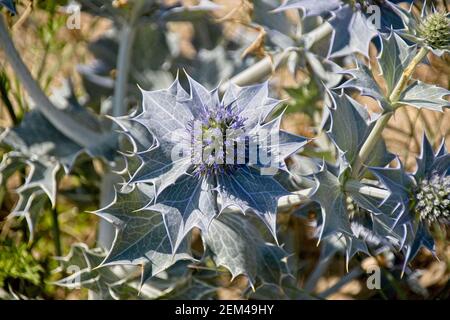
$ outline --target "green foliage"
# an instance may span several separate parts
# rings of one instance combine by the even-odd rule
[[[304,113],[308,115],[312,118],[317,110],[316,105],[317,101],[321,98],[321,93],[316,82],[312,81],[309,81],[305,84],[301,85],[297,87],[287,88],[284,89],[291,98],[287,112],[300,112]]]
[[[39,285],[41,281],[43,270],[42,266],[35,260],[25,244],[21,243],[17,245],[7,245],[4,243],[0,245],[0,286],[4,287],[6,283],[15,280],[26,282],[36,285]]]

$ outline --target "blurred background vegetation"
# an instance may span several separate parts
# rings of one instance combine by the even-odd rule
[[[51,284],[63,275],[54,272],[59,263],[52,257],[68,254],[72,243],[85,242],[90,248],[96,245],[98,218],[87,211],[97,210],[99,203],[100,178],[103,173],[103,165],[98,161],[81,157],[77,161],[76,169],[60,182],[56,209],[45,203],[33,238],[29,233],[26,220],[6,219],[18,198],[14,191],[22,182],[26,174],[26,168],[0,185],[0,298],[49,299],[83,299],[88,297],[87,290],[69,290]],[[61,86],[66,78],[71,77],[76,92],[83,96],[82,81],[77,71],[77,65],[88,63],[94,58],[88,49],[89,43],[111,28],[111,22],[103,18],[82,13],[80,30],[68,30],[65,26],[68,15],[60,9],[67,1],[45,1],[19,0],[18,5],[19,16],[13,18],[2,11],[11,27],[14,41],[27,65],[46,92],[50,95],[51,89]],[[335,299],[350,299],[395,297],[399,299],[416,298],[450,298],[450,244],[447,230],[434,230],[438,233],[437,252],[438,260],[423,250],[413,264],[419,271],[417,275],[418,290],[397,275],[384,273],[384,292],[369,291],[364,284],[365,276],[361,275],[348,282],[328,298]],[[384,134],[389,150],[399,155],[410,170],[414,170],[415,158],[419,154],[422,134],[424,130],[437,147],[444,136],[450,137],[450,110],[440,113],[403,107],[392,120]],[[280,96],[286,98],[288,107],[283,125],[288,131],[314,137],[315,118],[323,105],[317,83],[311,80],[307,73],[298,72],[294,76],[283,67],[272,74],[272,83]],[[0,52],[0,128],[7,128],[19,123],[30,107],[30,102],[24,89]],[[313,231],[312,220],[304,219],[288,213],[279,218],[280,231],[290,235],[292,249],[304,275],[311,273],[319,256],[319,249],[311,235]],[[247,28],[245,22],[252,21],[253,9],[251,1],[243,0],[219,0],[223,7],[214,17],[216,23],[222,25],[225,36],[231,36],[242,28]],[[450,88],[450,56],[432,57],[429,65],[422,64],[416,72],[415,77],[427,82]],[[170,22],[169,29],[178,34],[182,54],[187,58],[195,54],[193,26],[186,22]],[[321,291],[334,286],[346,274],[344,257],[336,257],[318,282],[316,290]],[[218,298],[239,298],[244,281],[238,277],[232,284],[223,283],[223,288],[218,291]],[[351,262],[352,266],[360,263],[363,269],[371,262],[383,266],[382,259],[362,257]],[[358,100],[374,111],[378,106],[368,98],[354,96]],[[262,45],[258,50],[250,50],[250,55],[262,57],[266,54]],[[250,44],[260,34],[253,28],[248,28]],[[52,226],[56,214],[61,228],[55,231]],[[371,51],[372,67],[376,68],[374,61],[376,50],[374,46]],[[0,156],[9,150],[3,145],[0,150]]]

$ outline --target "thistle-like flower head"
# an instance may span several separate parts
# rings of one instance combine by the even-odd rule
[[[287,171],[285,159],[297,151],[307,143],[307,139],[280,130],[281,115],[269,121],[270,115],[280,101],[268,97],[268,83],[241,88],[231,84],[220,99],[218,89],[209,91],[189,76],[190,94],[185,91],[177,80],[167,90],[143,91],[143,108],[140,114],[124,118],[116,119],[130,139],[135,148],[132,158],[138,158],[141,164],[135,169],[129,166],[130,184],[150,183],[154,188],[155,195],[145,208],[162,214],[174,253],[188,232],[195,226],[206,233],[212,220],[225,209],[231,206],[239,209],[244,212],[249,211],[261,218],[275,237],[276,211],[278,198],[288,193],[273,176],[279,170]],[[148,143],[153,140],[148,138],[142,128],[146,128],[154,138],[155,144]],[[137,131],[130,123],[141,128]]]
[[[450,199],[450,155],[446,152],[444,142],[436,154],[434,153],[431,145],[425,135],[423,141],[421,155],[418,159],[418,167],[413,176],[415,183],[411,189],[413,197],[410,201],[410,206],[413,210],[414,217],[422,222],[429,224],[437,222],[442,223],[449,223]]]
[[[434,49],[443,50],[450,50],[450,19],[446,13],[439,12],[435,12],[425,17],[425,19],[419,24],[417,32],[419,37],[423,40],[426,45]]]
[[[420,181],[415,191],[415,204],[414,208],[415,212],[421,220],[430,224],[437,222],[441,222],[448,223],[450,218],[450,176],[442,176],[435,174],[429,179],[424,179]]]
[[[225,105],[219,101],[218,105],[211,108],[207,106],[199,113],[199,119],[190,121],[187,127],[187,131],[191,138],[191,153],[195,175],[203,177],[221,174],[229,174],[237,168],[238,164],[235,155],[237,153],[236,144],[240,143],[245,144],[245,119],[235,110],[233,110],[233,103]],[[245,165],[245,159],[240,163]],[[247,150],[243,150],[244,156]]]
[[[371,168],[372,171],[389,190],[391,194],[387,200],[397,204],[392,213],[394,219],[394,223],[393,227],[403,227],[405,231],[403,240],[405,251],[405,266],[417,253],[422,245],[432,251],[434,250],[434,242],[428,229],[429,225],[436,222],[441,223],[448,223],[450,204],[449,198],[450,188],[450,155],[446,150],[443,142],[436,154],[427,138],[424,134],[421,154],[417,161],[417,171],[413,174],[407,173],[401,165],[398,169],[386,168]]]
[[[450,51],[450,40],[449,36],[450,32],[450,19],[448,13],[438,11],[433,7],[430,11],[425,4],[420,16],[415,16],[410,9],[410,11],[403,11],[402,15],[406,26],[406,30],[398,32],[403,36],[409,40],[415,42],[420,46],[425,47],[432,51],[436,55],[440,56],[444,53]]]

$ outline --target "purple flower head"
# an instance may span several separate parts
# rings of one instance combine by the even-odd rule
[[[128,120],[146,128],[153,136],[156,144],[149,148],[136,151],[134,155],[141,162],[137,169],[129,171],[131,178],[127,185],[142,184],[152,184],[156,196],[144,209],[161,212],[174,253],[191,229],[195,227],[206,233],[211,222],[220,213],[229,207],[239,208],[243,212],[251,212],[263,220],[275,237],[276,211],[278,198],[288,193],[274,177],[277,170],[287,171],[285,159],[296,152],[308,142],[305,138],[290,134],[280,129],[281,115],[269,121],[270,115],[280,101],[268,97],[268,83],[241,88],[231,84],[221,99],[217,89],[209,91],[189,76],[190,94],[183,89],[177,79],[168,89],[155,91],[143,91],[143,110],[140,114],[130,116]],[[141,145],[142,133],[138,134],[130,131],[126,134],[136,146]]]

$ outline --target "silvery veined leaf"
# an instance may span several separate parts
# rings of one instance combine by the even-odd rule
[[[153,135],[148,131],[146,127],[139,123],[130,120],[130,116],[126,116],[118,117],[112,119],[120,128],[118,131],[126,136],[128,141],[131,145],[124,144],[121,148],[121,153],[126,156],[130,156],[134,155],[138,153],[142,154],[151,150],[156,147],[157,143]],[[136,112],[140,112],[137,109]]]
[[[265,42],[265,46],[275,51],[286,50],[291,50],[287,59],[288,70],[294,75],[298,68],[312,68],[311,77],[316,78],[318,82],[323,82],[329,87],[336,86],[343,76],[334,72],[335,65],[328,60],[322,57],[323,53],[329,51],[329,41],[330,35],[321,40],[311,39],[302,35],[318,26],[317,19],[312,18],[303,20],[301,24],[286,16],[286,12],[274,10],[279,6],[279,1],[275,0],[258,0],[253,3],[254,7],[253,12],[253,21],[264,28],[266,33]],[[304,55],[290,49],[298,47],[303,48]]]
[[[223,175],[218,178],[218,191],[221,201],[221,210],[231,207],[237,207],[244,213],[248,211],[253,212],[264,222],[276,240],[276,215],[278,199],[283,196],[289,194],[283,186],[270,175],[263,175],[255,170],[250,168],[239,168],[236,172],[231,175]]]
[[[369,44],[375,37],[392,29],[400,29],[404,27],[402,12],[399,7],[394,1],[385,1],[381,2],[368,0],[352,5],[340,0],[321,0],[317,1],[305,0],[286,0],[275,12],[284,11],[290,9],[301,9],[304,17],[317,16],[321,16],[327,18],[333,29],[333,35],[330,44],[329,57],[339,57],[358,52],[368,57]]]
[[[344,233],[351,236],[352,234],[349,218],[349,215],[346,209],[346,197],[342,190],[340,182],[338,178],[327,170],[325,163],[320,171],[314,175],[316,185],[310,197],[312,200],[320,204],[322,215],[322,225],[319,237],[319,241],[323,238],[330,236],[336,233]]]
[[[382,42],[382,49],[380,54],[377,58],[378,63],[387,87],[386,92],[381,89],[375,80],[372,71],[365,65],[358,61],[355,69],[339,71],[343,73],[353,77],[338,88],[352,88],[358,90],[362,95],[374,98],[380,105],[383,109],[388,111],[392,109],[388,98],[400,79],[404,69],[406,68],[416,53],[416,47],[407,45],[397,34],[392,32],[387,38],[381,36]]]
[[[399,104],[403,104],[415,107],[419,109],[423,108],[435,111],[443,111],[443,108],[450,108],[450,102],[443,97],[450,96],[450,91],[441,87],[429,84],[419,81],[415,81],[404,90],[401,95],[398,102]]]
[[[339,150],[341,157],[344,158],[346,163],[351,167],[362,146],[373,128],[374,122],[370,120],[369,112],[364,107],[344,93],[339,95],[330,90],[329,92],[333,106],[329,108],[330,116],[326,124],[327,134]],[[369,160],[369,165],[374,166],[383,166],[392,161],[394,156],[387,151],[384,141],[380,140],[374,150]]]
[[[404,200],[409,199],[409,190],[414,186],[414,182],[411,178],[405,171],[401,162],[399,168],[391,168],[387,167],[383,168],[371,168],[371,170],[381,181],[387,188],[391,192],[391,196],[400,201]]]
[[[82,146],[76,143],[56,129],[39,111],[33,110],[27,113],[21,123],[17,126],[4,132],[1,137],[1,141],[13,147],[15,151],[30,159],[38,158],[40,160],[56,161],[60,163],[68,173],[71,168],[78,155],[84,152],[93,157],[100,157],[108,161],[112,161],[116,155],[117,143],[117,133],[110,131],[110,122],[103,121],[93,113],[79,103],[74,94],[72,86],[70,82],[66,82],[62,88],[54,92],[51,99],[54,104],[83,126],[97,133],[105,139],[98,141],[93,141],[91,146]]]
[[[424,224],[420,223],[415,226],[410,226],[417,229],[409,232],[407,238],[405,246],[403,250],[404,254],[404,258],[403,271],[404,272],[408,263],[414,259],[417,255],[422,247],[429,250],[433,254],[435,254],[435,245],[434,240],[427,227]]]
[[[392,207],[390,203],[386,204],[384,200],[372,197],[361,193],[355,188],[346,188],[343,180],[346,171],[342,171],[338,176],[328,170],[327,165],[323,164],[321,170],[313,175],[317,185],[311,193],[310,199],[320,204],[321,214],[318,218],[318,236],[319,241],[324,240],[328,243],[339,243],[346,255],[347,263],[356,253],[361,252],[366,254],[370,254],[369,248],[389,245],[383,240],[387,230],[378,230],[374,228],[375,224],[375,220],[381,221],[386,216],[392,213]]]
[[[62,133],[56,128],[37,110],[33,110],[27,113],[20,124],[3,132],[0,138],[2,142],[12,147],[14,150],[5,156],[6,161],[14,161],[30,167],[24,184],[18,188],[23,203],[33,204],[35,202],[23,198],[27,196],[33,196],[33,192],[24,192],[28,190],[43,190],[54,206],[56,199],[57,177],[60,167],[63,167],[66,173],[70,171],[75,161],[81,153],[85,153],[92,157],[100,157],[109,161],[113,161],[116,154],[117,133],[110,131],[109,123],[103,122],[78,103],[69,84],[53,94],[51,98],[52,102],[66,113],[75,121],[79,122],[82,126],[97,132],[102,139],[95,141],[89,146],[81,146]],[[21,216],[36,216],[35,206],[26,206],[20,209]],[[32,234],[35,223],[29,226]],[[26,218],[28,222],[35,222],[35,220]]]
[[[345,6],[334,13],[335,15],[329,22],[334,30],[332,37],[328,55],[330,58],[344,56],[356,52],[368,56],[369,46],[373,38],[377,36],[378,33],[374,26],[370,23],[362,12],[356,11],[352,8],[348,6]]]
[[[143,182],[152,184],[156,192],[156,199],[146,208],[162,214],[174,252],[192,228],[197,227],[206,233],[212,220],[222,210],[233,205],[243,211],[252,211],[263,220],[275,236],[276,211],[278,198],[288,193],[272,175],[279,170],[287,170],[285,160],[300,149],[308,142],[306,138],[290,134],[280,130],[280,118],[265,122],[280,101],[268,97],[268,87],[266,83],[241,88],[231,84],[221,100],[217,90],[210,91],[188,76],[190,93],[185,92],[177,79],[168,89],[153,91],[142,91],[143,97],[142,111],[136,115],[131,115],[127,121],[139,123],[155,136],[156,146],[136,154],[141,164],[133,173],[128,184]],[[231,135],[230,142],[245,141],[255,142],[258,158],[244,160],[243,164],[225,162],[220,164],[204,158],[199,162],[194,158],[198,143],[202,150],[213,143],[206,138],[192,143],[192,139],[197,133],[195,123],[202,123],[202,137],[221,130],[223,138],[226,130],[231,130]],[[138,140],[143,138],[141,134],[135,135],[130,131],[126,136],[135,141],[134,146],[143,145]],[[269,162],[262,159],[261,154],[270,154]],[[266,138],[273,135],[280,139]],[[255,139],[259,134],[263,139]]]
[[[135,38],[132,45],[130,70],[127,95],[138,101],[140,93],[136,86],[136,82],[141,88],[152,89],[157,89],[165,87],[173,81],[172,70],[177,68],[177,60],[181,59],[180,55],[179,40],[176,34],[169,32],[164,24],[172,20],[181,21],[189,21],[199,16],[204,17],[207,12],[217,9],[219,6],[207,0],[203,0],[197,5],[184,5],[176,4],[172,6],[166,6],[158,2],[148,2],[142,11],[143,21],[137,28]],[[82,77],[84,86],[89,96],[89,104],[97,105],[105,97],[112,96],[115,83],[114,75],[118,58],[119,48],[120,29],[117,24],[110,31],[91,43],[88,49],[94,54],[95,59],[92,63],[78,66],[78,70]],[[113,8],[110,1],[90,1],[82,0],[82,8],[92,13],[114,18],[121,14],[130,11],[125,8],[119,9]],[[196,55],[196,60],[203,60],[202,56]]]
[[[339,73],[340,67],[332,61],[323,58],[311,52],[306,51],[305,54],[306,61],[313,72],[312,76],[316,78],[322,82],[327,88],[331,88],[336,86],[342,81],[343,75]]]
[[[372,200],[373,204],[380,207],[375,210],[383,214],[374,214],[354,215],[351,221],[352,236],[342,233],[337,233],[322,240],[321,256],[320,261],[328,261],[334,257],[338,252],[346,257],[346,265],[348,270],[349,261],[360,252],[366,255],[377,255],[394,251],[402,247],[402,242],[405,236],[404,228],[400,227],[392,228],[392,218],[388,215],[391,211],[391,204],[385,202],[381,204],[379,199],[371,199],[365,195],[366,199],[362,203]],[[356,193],[352,193],[351,197],[358,206],[361,202],[355,201],[355,199],[362,200]],[[365,209],[361,204],[358,210]]]
[[[48,201],[48,197],[46,193],[41,189],[36,187],[18,191],[19,199],[16,205],[8,217],[9,218],[17,217],[18,218],[25,218],[30,234],[29,242],[33,241],[34,237],[34,229],[41,215],[44,208]]]
[[[207,233],[202,234],[203,241],[206,249],[206,254],[211,256],[217,266],[223,266],[229,270],[233,279],[239,275],[246,275],[252,287],[256,284],[267,284],[280,285],[283,278],[290,275],[287,264],[287,254],[282,248],[266,241],[260,232],[252,222],[246,217],[240,215],[223,213],[224,214],[213,220]]]
[[[299,149],[301,147],[307,143],[307,141],[304,137],[293,134],[281,129],[281,125],[282,115],[281,115],[261,125],[257,123],[250,133],[253,137],[257,137],[257,140],[254,140],[255,143],[259,143],[259,151],[271,158],[271,160],[279,164],[279,168],[285,171],[288,171],[284,159],[285,159],[295,154]],[[272,163],[266,163],[266,159],[259,159],[257,163],[260,167],[270,166]],[[271,141],[276,137],[277,141]]]
[[[99,216],[111,223],[116,227],[116,234],[111,249],[100,265],[105,266],[123,264],[145,265],[145,270],[143,269],[142,284],[150,277],[165,270],[180,260],[191,260],[192,258],[189,253],[189,249],[187,240],[182,241],[179,245],[175,254],[173,254],[172,246],[161,213],[144,208],[154,199],[154,192],[151,186],[143,184],[138,184],[126,192],[116,192],[115,201],[109,205],[95,212]]]
[[[433,148],[428,138],[424,134],[423,139],[422,148],[420,156],[417,161],[418,168],[414,174],[416,180],[424,178],[430,178],[433,173],[437,173],[441,175],[450,175],[450,155],[447,150],[445,143],[445,139],[443,139],[436,153],[434,153]]]
[[[341,89],[349,88],[354,89],[359,91],[361,95],[371,97],[377,101],[381,107],[385,110],[390,110],[391,108],[386,98],[384,93],[375,81],[373,77],[372,72],[369,68],[358,60],[356,60],[356,68],[347,70],[340,70],[339,73],[344,74],[350,75],[352,78],[348,80],[336,88]]]
[[[422,146],[420,155],[417,159],[417,169],[413,176],[416,184],[425,179],[430,181],[434,175],[442,176],[444,177],[450,175],[450,155],[446,149],[445,140],[443,139],[440,146],[436,152],[433,151],[433,148],[425,133],[424,133],[422,141]]]
[[[233,110],[234,110],[246,119],[244,125],[246,129],[253,129],[258,124],[262,124],[267,118],[269,114],[271,114],[280,103],[280,101],[269,97],[269,82],[267,81],[260,84],[241,87],[232,84],[232,82],[224,94],[223,99],[223,104],[227,105],[231,104]]]
[[[174,160],[172,158],[172,152],[176,145],[185,143],[186,135],[189,139],[189,134],[183,131],[192,117],[190,110],[183,104],[188,95],[176,80],[169,89],[154,91],[143,91],[143,112],[129,119],[142,125],[154,135],[157,142],[157,147],[141,153],[136,156],[140,159],[141,164],[132,177],[129,183],[144,182],[151,182],[157,187],[157,193],[162,192],[167,186],[172,184],[187,171],[191,167],[191,163],[184,157],[180,157]],[[129,137],[134,140],[141,137],[130,135]]]
[[[19,198],[14,208],[8,217],[11,218],[16,217],[25,218],[30,232],[30,241],[33,241],[34,232],[34,228],[39,218],[43,208],[47,203],[50,196],[54,202],[54,197],[53,197],[55,189],[54,177],[50,177],[50,180],[45,180],[40,181],[43,187],[39,184],[36,177],[40,175],[42,177],[33,167],[30,171],[34,171],[34,186],[23,186],[17,191]],[[15,173],[26,168],[27,163],[20,155],[15,157],[13,153],[4,154],[1,164],[0,162],[0,184],[5,185],[10,177]],[[31,174],[28,179],[32,178]],[[28,165],[32,162],[28,161]],[[48,192],[44,191],[45,188]]]
[[[387,38],[383,37],[382,40],[382,50],[378,60],[378,64],[382,73],[382,75],[385,80],[387,88],[387,92],[385,96],[389,96],[391,94],[401,77],[403,72],[414,57],[417,51],[416,46],[410,46],[395,33],[391,32]]]
[[[407,67],[417,52],[416,46],[410,46],[395,33],[392,32],[387,38],[382,37],[382,51],[378,58],[378,64],[382,73],[383,78],[386,84],[386,91],[384,92],[375,81],[372,73],[367,66],[357,61],[357,69],[339,71],[353,77],[338,88],[350,88],[358,90],[362,95],[371,97],[375,99],[385,111],[391,111],[395,105],[406,105],[438,111],[442,111],[442,108],[446,108],[450,107],[450,103],[445,99],[450,93],[447,89],[415,80],[404,90],[394,105],[389,102],[389,97],[400,80],[403,72]]]
[[[126,283],[127,278],[124,279],[120,277],[109,267],[104,267],[96,268],[105,257],[103,249],[90,249],[83,243],[73,244],[68,255],[64,257],[56,258],[61,262],[62,266],[70,275],[56,282],[54,284],[72,289],[79,288],[87,288],[96,294],[95,299],[106,300],[134,299],[139,296],[138,290]]]
[[[17,13],[14,0],[0,0],[0,9],[2,6],[4,7],[11,13],[15,15]]]
[[[194,227],[199,227],[204,233],[209,232],[211,222],[219,212],[215,206],[216,196],[211,183],[205,179],[199,179],[189,175],[185,175],[180,178],[169,188],[167,188],[160,193],[154,204],[150,205],[147,209],[161,212],[173,252],[177,251],[187,235]]]

